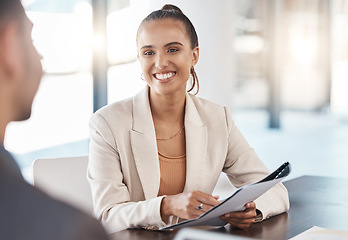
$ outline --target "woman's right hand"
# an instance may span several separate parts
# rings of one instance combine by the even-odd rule
[[[209,210],[216,205],[220,203],[220,201],[216,200],[220,197],[204,193],[200,191],[195,191],[193,192],[188,192],[182,193],[175,195],[167,196],[162,199],[161,208],[161,214],[163,221],[167,220],[169,216],[174,215],[179,217],[183,219],[193,219],[198,217],[205,212]],[[199,208],[200,204],[202,207],[202,209]]]

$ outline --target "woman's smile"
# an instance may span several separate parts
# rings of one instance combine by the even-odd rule
[[[174,77],[176,74],[176,72],[172,71],[171,72],[159,73],[157,73],[153,74],[154,78],[158,80],[158,81],[162,83],[171,81]]]
[[[198,46],[192,50],[190,40],[187,35],[185,27],[182,23],[169,19],[163,19],[161,20],[147,22],[143,24],[138,32],[137,44],[138,50],[138,56],[144,77],[151,90],[151,93],[156,93],[159,95],[170,95],[179,93],[180,96],[184,96],[186,92],[186,88],[187,82],[190,77],[190,69],[196,64],[199,54]]]

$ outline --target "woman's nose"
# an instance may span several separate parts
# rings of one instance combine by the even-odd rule
[[[165,56],[161,54],[157,54],[156,59],[155,66],[160,69],[163,69],[168,66],[168,60]]]

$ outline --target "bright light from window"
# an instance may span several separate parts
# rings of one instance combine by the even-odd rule
[[[36,1],[34,0],[22,0],[21,2],[24,7],[24,8],[28,6],[34,2]]]
[[[261,52],[262,51],[264,47],[264,43],[263,39],[259,36],[254,35],[246,35],[242,36],[237,36],[234,42],[234,47],[235,51],[242,53],[256,54]]]
[[[92,58],[92,15],[91,6],[85,2],[80,2],[75,5],[73,14],[33,12],[27,12],[28,17],[30,18],[34,25],[32,36],[36,47],[43,57],[43,61],[45,70],[48,74],[43,77],[39,90],[33,105],[32,117],[28,120],[24,122],[11,123],[8,127],[5,142],[7,149],[15,153],[24,153],[81,140],[88,138],[88,121],[92,111],[92,74],[90,74]]]
[[[51,73],[72,73],[80,71],[89,71],[90,69],[92,56],[92,18],[90,9],[86,6],[88,3],[77,3],[75,9],[77,14],[71,14],[27,12],[27,14],[34,24],[33,33],[33,38],[38,50],[42,55],[45,63],[46,72]]]
[[[314,38],[307,38],[300,36],[294,36],[290,41],[290,53],[295,62],[296,62],[303,65],[307,65],[312,64],[315,59],[316,55],[316,46],[315,42],[316,42]]]
[[[108,58],[111,65],[118,64],[116,63],[131,61],[136,59],[136,34],[140,21],[139,14],[137,14],[136,9],[132,7],[128,7],[112,13],[108,15],[107,20],[108,47]]]

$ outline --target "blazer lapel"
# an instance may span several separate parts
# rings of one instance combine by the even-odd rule
[[[186,182],[184,192],[195,191],[202,188],[200,186],[203,181],[204,175],[203,173],[206,172],[204,168],[206,159],[207,143],[208,139],[207,132],[207,128],[202,121],[195,105],[189,94],[186,94],[185,124],[186,144]]]
[[[131,137],[131,144],[136,166],[144,192],[145,199],[150,199],[158,196],[160,181],[160,172],[155,133],[150,107],[148,96],[148,86],[146,89],[142,91],[133,98],[133,128],[130,133]]]

